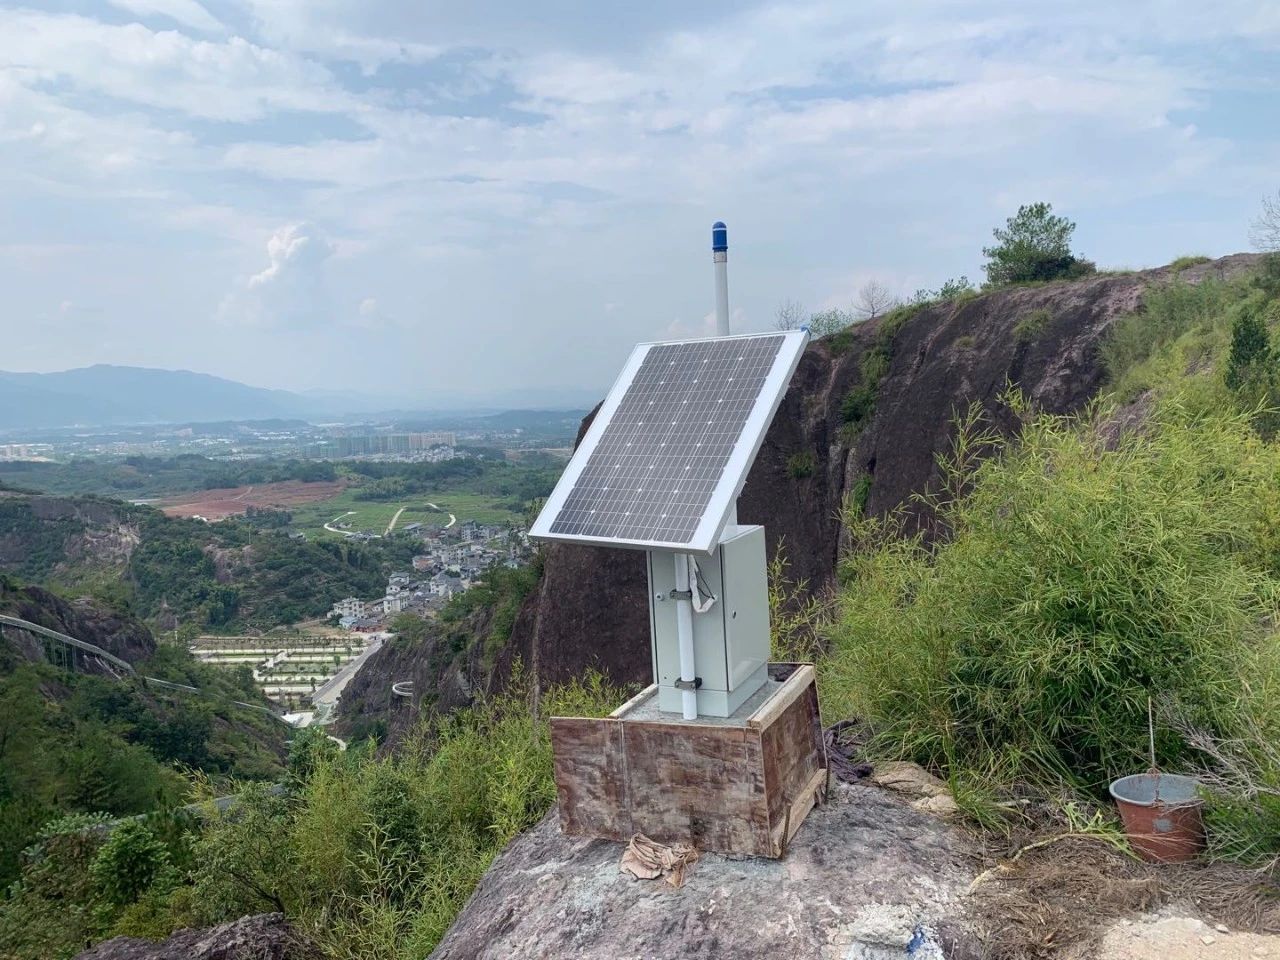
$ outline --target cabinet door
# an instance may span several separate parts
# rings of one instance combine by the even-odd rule
[[[747,532],[723,543],[720,551],[724,568],[722,602],[725,628],[728,686],[731,691],[750,678],[769,660],[770,635],[764,529],[755,526]]]

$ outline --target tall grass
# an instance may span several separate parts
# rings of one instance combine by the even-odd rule
[[[1241,682],[1254,671],[1280,677],[1280,648],[1273,630],[1280,587],[1256,548],[1256,529],[1270,515],[1280,451],[1259,441],[1243,414],[1199,415],[1175,397],[1163,402],[1143,431],[1115,439],[1103,428],[1111,410],[1099,406],[1083,421],[1030,415],[1019,440],[963,477],[951,479],[970,492],[937,505],[953,536],[934,551],[902,532],[896,520],[849,518],[859,547],[844,560],[842,600],[820,668],[827,715],[865,717],[878,732],[880,749],[996,782],[1069,783],[1095,791],[1114,776],[1143,769],[1148,696],[1176,699],[1198,727],[1229,737],[1241,723]],[[1175,731],[1163,730],[1156,741],[1160,763],[1176,768],[1191,761],[1191,747]]]
[[[1191,331],[1199,331],[1202,336],[1229,326],[1228,309],[1251,293],[1251,285],[1247,279],[1222,280],[1210,277],[1192,285],[1175,277],[1171,282],[1147,288],[1141,310],[1116,320],[1101,350],[1101,359],[1110,377],[1115,393],[1122,401],[1131,399],[1162,379],[1159,368],[1144,367],[1144,363]]]

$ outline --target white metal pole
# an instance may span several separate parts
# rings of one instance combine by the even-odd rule
[[[693,611],[691,598],[688,594],[690,590],[689,556],[678,552],[675,556],[676,612],[677,632],[680,666],[680,680],[689,685],[682,688],[682,708],[684,720],[694,720],[698,717],[696,693],[693,685],[696,680],[693,628]]]
[[[717,221],[713,226],[713,258],[715,275],[717,336],[728,336],[730,332],[729,319],[727,276],[727,228],[723,222]]]
[[[726,336],[730,335],[727,280],[727,228],[723,221],[717,221],[712,227],[712,245],[716,292],[716,304],[717,336]],[[738,524],[737,507],[737,496],[735,495],[728,523],[734,526]]]

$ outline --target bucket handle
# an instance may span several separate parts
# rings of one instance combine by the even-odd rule
[[[1153,803],[1157,804],[1161,802],[1160,793],[1160,782],[1161,774],[1156,761],[1154,737],[1153,704],[1149,693],[1148,698],[1148,726],[1150,767],[1147,773],[1154,778],[1153,797]]]

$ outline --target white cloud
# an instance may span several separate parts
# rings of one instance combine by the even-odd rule
[[[359,303],[354,318],[346,318],[346,324],[367,332],[381,332],[391,330],[400,326],[393,317],[388,314],[375,297],[365,297]]]
[[[182,25],[204,32],[223,32],[224,26],[195,0],[109,0],[111,5],[142,17],[157,15],[166,17]]]
[[[251,276],[248,281],[249,288],[268,288],[292,281],[293,277],[310,273],[319,267],[333,252],[331,244],[310,225],[305,223],[284,226],[275,232],[267,241],[268,266],[261,272]]]
[[[246,0],[260,34],[273,46],[301,53],[318,55],[331,60],[348,60],[358,63],[366,74],[371,74],[381,65],[394,62],[424,62],[436,58],[443,50],[439,45],[396,39],[392,36],[370,36],[348,26],[348,20],[358,18],[357,6],[318,0]]]
[[[335,248],[318,229],[309,223],[283,225],[271,235],[266,244],[268,266],[239,282],[221,305],[220,316],[226,322],[262,327],[308,327],[320,325],[332,319],[333,314],[326,275],[326,265]]]
[[[80,93],[102,94],[145,107],[175,110],[192,117],[241,122],[259,119],[281,110],[328,112],[355,110],[358,100],[337,86],[328,68],[290,53],[265,48],[236,36],[217,42],[193,39],[177,31],[154,31],[141,24],[109,25],[82,16],[46,14],[22,10],[0,10],[0,68],[15,71],[36,83],[64,82]]]

